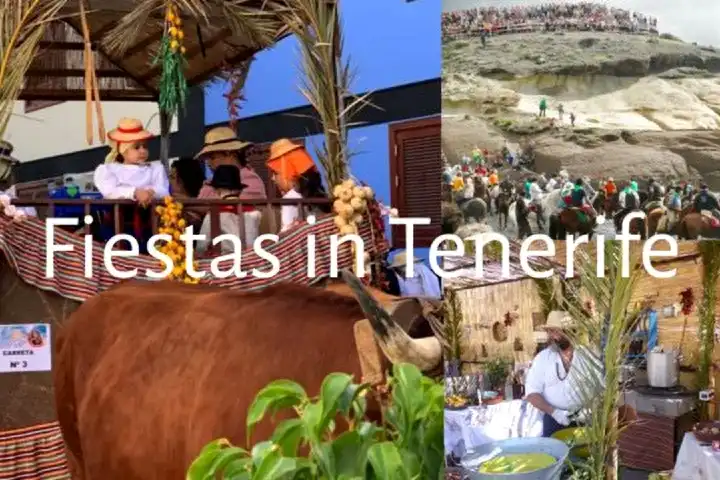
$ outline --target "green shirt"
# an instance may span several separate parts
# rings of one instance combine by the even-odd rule
[[[630,187],[633,191],[638,192],[639,187],[636,181],[631,181],[630,186]]]

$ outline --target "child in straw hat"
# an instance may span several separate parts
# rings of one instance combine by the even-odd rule
[[[267,165],[273,176],[273,180],[283,195],[282,199],[324,198],[328,197],[322,183],[322,178],[312,159],[303,146],[293,143],[288,139],[284,138],[276,141],[271,145]],[[285,231],[296,222],[301,220],[299,207],[295,205],[283,205],[281,209],[281,231]],[[325,205],[317,205],[314,209],[321,213],[330,213],[330,207]]]
[[[246,186],[240,196],[241,200],[262,200],[267,198],[265,185],[262,179],[253,169],[249,167],[246,155],[253,143],[239,140],[234,130],[229,127],[216,127],[206,132],[204,145],[195,158],[205,162],[213,173],[219,165],[234,165],[239,167],[241,182]],[[206,181],[197,198],[218,198],[217,193],[210,183]]]
[[[111,130],[107,135],[111,149],[104,164],[97,167],[94,173],[94,184],[105,199],[128,199],[137,201],[140,207],[126,206],[121,207],[125,233],[129,233],[139,240],[142,252],[146,253],[145,244],[152,234],[149,205],[154,199],[161,199],[169,194],[169,181],[163,165],[158,162],[147,162],[149,154],[146,142],[153,136],[143,126],[142,121],[131,118],[122,118],[115,129]]]

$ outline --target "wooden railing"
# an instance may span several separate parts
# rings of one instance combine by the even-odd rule
[[[259,200],[213,199],[180,198],[175,199],[184,205],[184,211],[192,210],[202,215],[210,214],[210,237],[214,238],[221,234],[219,212],[221,206],[231,205],[238,207],[238,213],[242,213],[242,207],[247,206],[255,207],[263,216],[260,228],[260,233],[273,233],[278,234],[280,230],[279,213],[280,207],[287,205],[298,206],[300,218],[304,221],[306,217],[305,207],[320,205],[330,205],[330,199],[279,199],[275,198]],[[93,215],[93,207],[105,207],[111,209],[114,234],[124,233],[122,213],[121,206],[136,206],[137,202],[129,200],[91,199],[20,199],[12,200],[13,205],[20,207],[33,207],[37,209],[39,218],[46,218],[52,215],[56,207],[82,207],[83,211],[77,233],[92,234],[91,225],[84,224],[82,216]],[[155,200],[149,206],[151,227],[154,234],[158,232],[159,220],[155,207],[165,203],[161,200]],[[245,237],[244,215],[238,215],[238,224],[241,239]],[[219,254],[219,246],[210,245],[207,252],[211,255]],[[93,216],[95,221],[99,220]]]

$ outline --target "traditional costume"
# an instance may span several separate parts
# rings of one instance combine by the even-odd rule
[[[242,152],[252,146],[251,142],[242,141],[238,139],[234,130],[229,127],[218,127],[208,131],[205,136],[205,142],[203,147],[200,152],[196,155],[195,159],[202,159],[212,152]],[[247,166],[243,167],[237,165],[240,170],[240,182],[246,186],[240,196],[240,200],[262,200],[267,198],[265,185],[261,177],[251,168]],[[218,198],[210,182],[207,182],[201,190],[198,196],[199,199],[208,198]],[[248,211],[252,208],[253,207],[248,206]]]
[[[243,249],[250,247],[259,235],[259,227],[262,215],[259,210],[241,211],[237,205],[221,205],[219,209],[219,220],[220,234],[229,234],[238,238],[242,243]],[[210,184],[217,192],[232,192],[217,198],[228,199],[236,199],[240,201],[241,195],[246,186],[240,182],[239,168],[232,165],[219,165],[216,170]],[[197,252],[204,252],[211,243],[211,212],[205,215],[199,234],[205,235],[205,239],[198,242]],[[220,243],[222,254],[230,254],[235,252],[233,241],[225,240]],[[241,220],[241,214],[245,232],[241,232],[240,224]]]
[[[126,163],[121,156],[137,143],[146,141],[153,137],[151,133],[145,130],[140,120],[129,118],[124,118],[119,121],[117,128],[107,134],[111,149],[106,158],[105,163],[97,167],[94,173],[94,183],[98,190],[105,199],[126,199],[135,200],[135,191],[141,189],[152,190],[154,199],[161,199],[169,194],[169,183],[166,171],[161,163],[156,161],[137,164]],[[146,242],[152,235],[151,212],[148,206],[124,205],[120,208],[121,217],[124,233],[133,235],[140,243],[142,252],[146,254]]]
[[[294,185],[301,176],[316,168],[312,159],[303,145],[296,144],[287,139],[280,139],[271,144],[269,157],[267,163],[269,170],[279,177],[288,185]],[[281,209],[281,232],[287,230],[295,223],[301,220],[300,209],[298,205],[283,205]],[[283,195],[283,199],[303,199],[302,195],[295,185]]]

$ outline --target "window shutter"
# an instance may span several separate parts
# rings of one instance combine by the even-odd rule
[[[269,154],[271,143],[264,143],[262,144],[257,144],[250,147],[247,154],[248,165],[253,168],[264,181],[268,198],[279,198],[281,197],[280,193],[272,179],[266,164]],[[292,142],[305,146],[305,138],[300,138],[298,139],[291,139]]]
[[[393,198],[392,202],[402,218],[430,218],[432,224],[414,227],[414,247],[427,248],[441,232],[441,125],[439,117],[391,126],[391,153],[395,155],[391,162],[391,169]],[[393,226],[393,247],[406,248],[405,235],[405,226]]]

